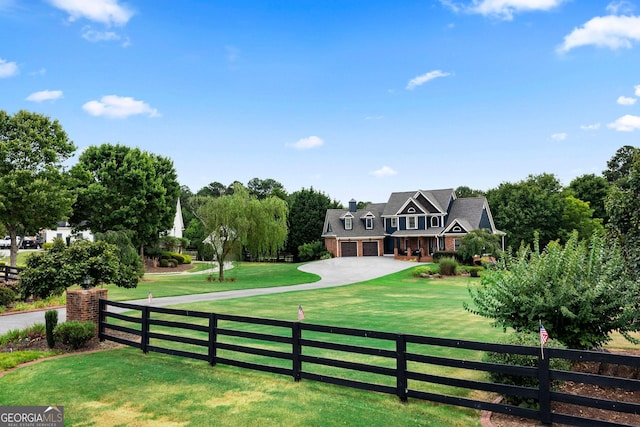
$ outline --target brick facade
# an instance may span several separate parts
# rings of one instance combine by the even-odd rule
[[[99,299],[107,299],[108,290],[100,288],[91,288],[87,290],[82,289],[78,290],[67,290],[67,298],[66,305],[67,311],[66,316],[66,320],[89,321],[96,323],[96,329],[99,321]]]

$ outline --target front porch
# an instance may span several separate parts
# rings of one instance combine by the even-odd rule
[[[433,255],[435,251],[444,249],[444,239],[437,236],[414,236],[412,237],[391,237],[393,244],[393,251],[394,259],[403,260],[425,262],[433,262]]]

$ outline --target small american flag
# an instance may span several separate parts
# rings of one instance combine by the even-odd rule
[[[298,320],[303,320],[305,317],[303,309],[301,305],[299,305],[298,310]]]
[[[540,339],[541,345],[545,345],[549,338],[549,336],[546,330],[542,324],[541,322],[539,323]]]

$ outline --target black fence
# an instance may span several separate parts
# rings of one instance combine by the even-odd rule
[[[554,423],[583,426],[626,426],[604,419],[614,419],[618,413],[640,414],[640,403],[615,401],[555,391],[550,386],[556,380],[634,391],[640,390],[640,380],[605,375],[549,369],[549,360],[557,358],[581,362],[596,362],[629,367],[634,370],[640,367],[640,357],[598,352],[544,348],[544,359],[539,348],[478,342],[309,324],[305,323],[163,308],[100,300],[99,338],[138,348],[145,352],[155,352],[207,361],[210,365],[222,364],[290,376],[296,381],[306,379],[359,389],[395,395],[404,402],[411,398],[475,409],[491,411],[537,420],[544,424]],[[470,379],[479,376],[463,374],[471,371],[491,372],[538,378],[538,387],[524,387]],[[530,367],[482,362],[479,356],[481,352],[520,354],[538,358],[538,367]],[[608,414],[601,419],[592,419],[551,411],[552,402],[602,409]],[[489,397],[492,393],[533,399],[539,402],[539,410],[493,402]],[[462,394],[468,395],[469,390],[486,391],[487,401],[458,396]],[[107,311],[109,306],[130,310],[136,314],[122,314]],[[433,374],[433,367],[444,367],[449,376]],[[452,347],[461,357],[450,357]]]
[[[23,268],[6,266],[7,265],[1,265],[0,268],[0,281],[5,281],[3,282],[18,280],[19,273],[23,270]]]

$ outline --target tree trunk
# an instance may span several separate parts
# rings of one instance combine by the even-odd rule
[[[17,236],[17,232],[15,227],[7,227],[7,230],[9,233],[11,241],[10,250],[10,267],[17,267],[17,257],[18,251]]]
[[[224,258],[220,257],[218,260],[219,271],[218,278],[219,282],[223,282],[224,280]]]

